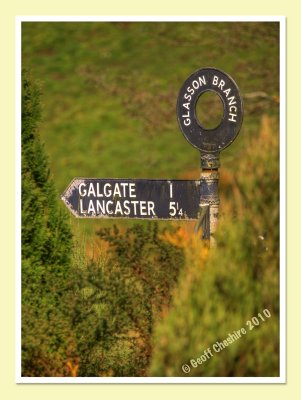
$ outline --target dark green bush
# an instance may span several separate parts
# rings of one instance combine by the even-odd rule
[[[77,336],[80,363],[79,374],[83,376],[145,376],[152,350],[151,341],[154,321],[159,318],[163,309],[169,305],[171,297],[171,291],[177,281],[178,275],[184,261],[182,250],[160,239],[158,232],[157,223],[151,223],[145,228],[140,224],[121,232],[116,228],[99,230],[98,235],[111,246],[110,257],[106,260],[102,257],[98,262],[92,261],[84,269],[79,259],[78,278],[74,278],[78,284],[73,315],[73,328]]]
[[[70,337],[67,308],[68,304],[68,283],[70,271],[70,254],[72,246],[71,233],[65,217],[60,210],[58,204],[58,198],[49,171],[47,158],[38,133],[38,124],[41,112],[40,105],[40,88],[31,79],[27,73],[23,71],[22,90],[22,376],[57,376],[66,374],[65,365],[68,351],[72,349],[72,342]]]

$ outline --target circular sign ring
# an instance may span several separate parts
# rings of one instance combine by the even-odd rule
[[[233,79],[227,74],[222,71],[215,68],[203,68],[193,73],[185,82],[180,90],[177,103],[177,116],[179,125],[186,139],[195,147],[201,151],[210,153],[219,152],[231,144],[238,134],[242,124],[243,116],[243,104],[238,87]],[[222,100],[224,111],[224,115],[220,124],[215,129],[205,129],[199,122],[196,113],[196,105],[199,98],[202,94],[211,90],[218,95]]]

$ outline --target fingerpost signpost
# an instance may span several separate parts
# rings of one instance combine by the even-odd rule
[[[218,169],[220,165],[219,158],[220,152],[232,143],[238,134],[242,124],[243,116],[243,104],[237,85],[229,75],[215,68],[203,68],[193,73],[184,83],[179,93],[177,104],[177,115],[179,126],[188,142],[200,151],[200,159],[201,173],[200,180],[163,180],[129,179],[81,178],[74,178],[62,195],[62,200],[74,216],[81,218],[120,218],[182,220],[197,220],[196,229],[202,228],[202,239],[209,239],[213,236],[217,226],[219,207],[218,185],[219,177]],[[223,107],[223,117],[219,125],[213,129],[205,129],[197,118],[196,105],[199,98],[202,94],[209,91],[216,93],[222,101]]]

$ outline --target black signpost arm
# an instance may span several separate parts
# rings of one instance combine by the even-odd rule
[[[242,123],[243,113],[243,106],[238,87],[232,78],[225,73],[214,68],[204,68],[195,72],[186,80],[179,93],[177,105],[177,116],[180,128],[188,142],[200,151],[200,165],[201,169],[200,180],[196,181],[180,180],[154,180],[132,179],[74,178],[62,195],[61,198],[75,217],[84,218],[119,218],[185,220],[197,219],[196,232],[202,227],[202,238],[214,243],[213,235],[216,231],[219,213],[219,203],[218,188],[220,160],[219,160],[220,152],[232,143],[238,134]],[[202,94],[209,91],[216,93],[223,102],[224,114],[221,122],[215,129],[205,129],[199,121],[196,114],[196,105],[199,98]]]

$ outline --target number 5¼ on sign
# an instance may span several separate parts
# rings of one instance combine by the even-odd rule
[[[181,216],[183,215],[183,211],[181,207],[180,209],[179,206],[178,202],[170,202],[169,205],[169,215],[172,217],[177,216]]]

